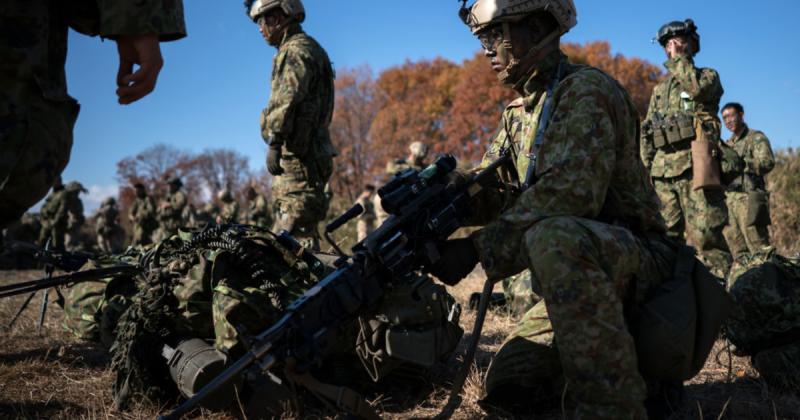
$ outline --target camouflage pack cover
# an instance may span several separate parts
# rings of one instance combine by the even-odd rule
[[[66,289],[65,294],[63,327],[79,339],[100,342],[110,347],[114,339],[115,328],[120,317],[130,304],[130,298],[137,292],[137,277],[118,276],[79,283]],[[120,256],[90,260],[82,267],[81,271],[117,265],[121,263],[131,263],[135,260],[133,252]]]
[[[121,319],[112,353],[112,369],[116,375],[114,390],[116,405],[123,409],[134,395],[155,401],[174,395],[176,390],[160,352],[164,343],[173,346],[186,338],[200,338],[213,343],[217,350],[235,359],[243,351],[241,335],[255,335],[277,321],[288,305],[333,269],[328,267],[313,269],[300,257],[286,248],[267,230],[251,226],[229,225],[164,241],[154,248],[152,261],[161,268],[150,271],[147,280]],[[443,287],[436,285],[425,276],[415,284],[395,289],[395,294],[405,295],[408,299],[388,298],[373,317],[342,328],[353,335],[342,340],[342,351],[352,355],[360,325],[372,325],[380,334],[373,350],[381,354],[368,360],[375,365],[373,378],[377,380],[405,362],[426,365],[450,356],[463,332],[458,325],[460,309]],[[408,337],[424,338],[429,346],[416,342],[408,347]],[[416,301],[409,297],[415,291]]]

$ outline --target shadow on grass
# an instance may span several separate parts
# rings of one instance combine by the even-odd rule
[[[0,365],[14,365],[20,362],[29,361],[56,362],[56,361],[76,367],[95,368],[102,368],[108,366],[110,362],[110,357],[107,349],[99,344],[87,343],[72,343],[62,347],[56,346],[45,348],[32,349],[13,353],[6,353],[0,352]]]

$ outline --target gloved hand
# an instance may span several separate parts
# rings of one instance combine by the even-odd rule
[[[267,168],[270,174],[274,176],[278,176],[283,174],[284,172],[280,164],[282,153],[282,143],[276,142],[270,143],[269,152],[267,158]]]
[[[430,273],[437,277],[441,281],[446,284],[452,286],[457,284],[473,271],[479,260],[478,253],[471,238],[465,238],[446,241],[439,244],[438,248],[440,255],[440,259],[430,267]]]

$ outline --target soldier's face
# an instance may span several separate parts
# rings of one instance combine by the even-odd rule
[[[686,55],[693,56],[696,50],[693,40],[689,36],[683,35],[678,35],[668,40],[664,48],[667,56],[670,59],[680,55]]]
[[[743,113],[738,112],[735,108],[728,108],[723,111],[722,115],[725,126],[728,130],[734,133],[738,132],[743,125]]]
[[[486,29],[478,34],[478,38],[484,51],[485,56],[489,58],[491,67],[494,72],[499,73],[507,68],[511,61],[510,51],[508,50],[503,42],[503,30],[501,25],[495,25]]]
[[[283,33],[283,31],[286,27],[286,22],[288,18],[281,10],[276,8],[261,16],[258,20],[259,31],[270,46],[279,46]]]

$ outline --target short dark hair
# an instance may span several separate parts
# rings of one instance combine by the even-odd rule
[[[731,108],[735,110],[739,113],[744,113],[744,109],[742,105],[739,103],[735,102],[732,102],[725,104],[722,109],[722,113],[723,112],[727,109]]]

